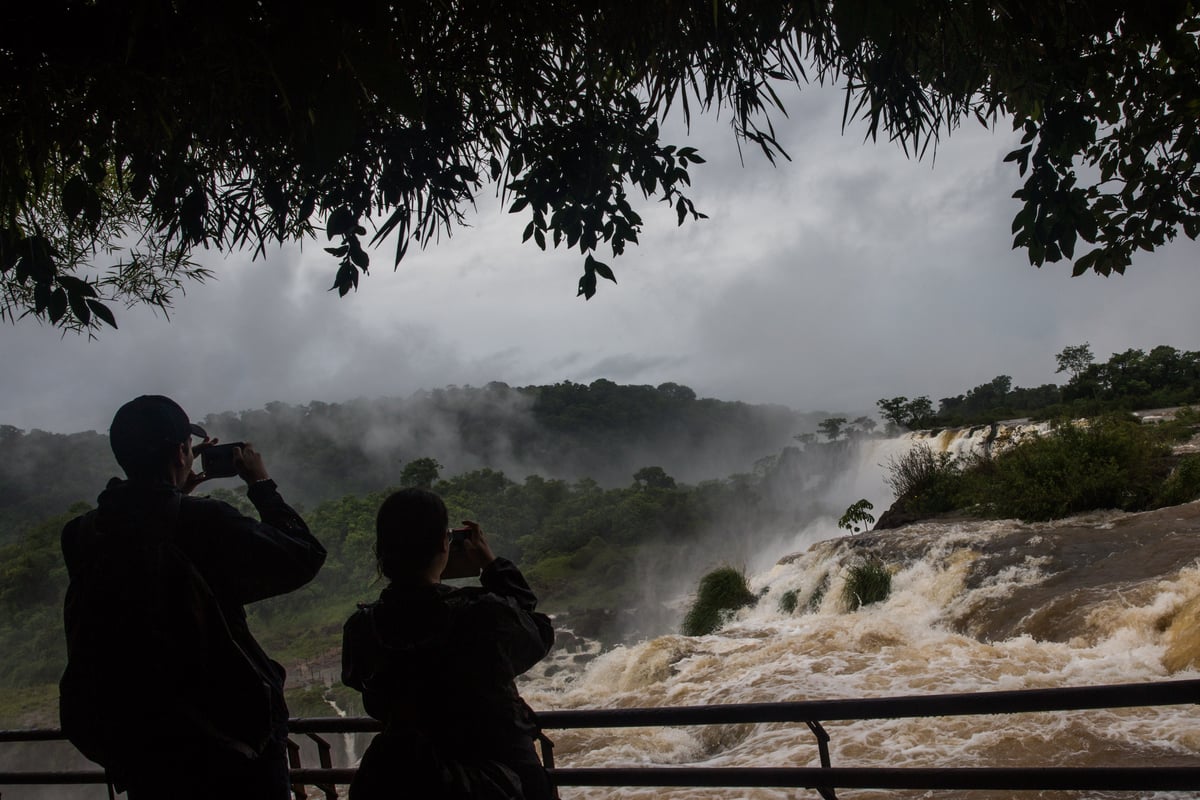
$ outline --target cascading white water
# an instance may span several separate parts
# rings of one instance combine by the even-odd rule
[[[343,763],[347,765],[353,765],[357,763],[359,756],[357,751],[355,734],[349,733],[342,734],[343,751],[344,759]],[[337,717],[342,718],[347,717],[347,712],[339,707],[335,700],[328,696],[323,698],[325,703],[332,709]]]
[[[536,677],[522,685],[522,694],[537,709],[666,706],[870,697],[1095,685],[1200,677],[1195,654],[1200,648],[1200,530],[1200,508],[1187,506],[1150,516],[1101,514],[1055,523],[1025,526],[1013,521],[926,523],[848,541],[832,520],[819,520],[794,537],[802,552],[784,560],[778,550],[750,581],[762,599],[716,634],[701,637],[665,636],[606,652],[577,673]],[[1147,709],[836,723],[828,724],[834,766],[1095,766],[1200,764],[1200,728],[1193,705]],[[818,766],[814,737],[803,725],[741,725],[708,727],[551,731],[559,766]],[[833,483],[837,497],[867,497],[881,510],[890,500],[882,483],[882,464],[923,437],[911,436],[861,447],[856,472]],[[847,566],[864,549],[882,557],[893,573],[893,591],[886,601],[848,613],[840,597]],[[801,791],[598,788],[563,788],[563,799],[784,798]],[[1139,547],[1180,548],[1171,565],[1155,575],[1138,573],[1133,542]],[[1093,564],[1065,553],[1073,544],[1114,552]],[[942,450],[964,452],[988,436],[946,436]],[[838,797],[878,799],[924,794],[841,790]],[[1152,797],[1156,794],[1030,793],[1045,797]],[[937,793],[936,797],[1001,798],[1009,793]],[[779,600],[790,591],[797,599],[795,612],[783,611]],[[1107,584],[1086,583],[1102,568],[1114,573]],[[807,601],[823,582],[828,588],[811,610]]]

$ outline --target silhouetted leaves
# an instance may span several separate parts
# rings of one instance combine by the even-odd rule
[[[1011,233],[1032,264],[1074,259],[1073,272],[1122,273],[1136,251],[1151,251],[1182,233],[1200,238],[1200,141],[1194,113],[1200,102],[1200,24],[1196,4],[1172,2],[1135,6],[1113,0],[1017,0],[1003,5],[905,0],[889,3],[848,0],[814,4],[644,4],[620,7],[521,0],[496,9],[462,2],[364,5],[214,6],[198,17],[184,5],[68,1],[65,12],[56,4],[9,4],[0,56],[0,176],[0,272],[9,291],[0,315],[50,308],[41,285],[88,265],[110,270],[96,283],[116,299],[165,304],[181,281],[205,277],[187,258],[195,246],[229,250],[309,237],[321,217],[337,263],[334,287],[345,295],[370,264],[360,239],[396,238],[394,263],[462,224],[485,180],[493,181],[511,213],[528,214],[521,241],[576,248],[584,258],[607,246],[615,258],[639,240],[642,222],[626,195],[664,202],[680,223],[704,218],[686,195],[693,165],[705,163],[694,148],[663,144],[658,122],[677,104],[688,122],[693,113],[726,110],[736,136],[771,159],[785,158],[771,116],[783,112],[782,83],[837,82],[845,88],[844,125],[862,121],[869,139],[883,135],[919,157],[968,118],[989,125],[1008,115],[1023,141],[1006,158],[1023,182]],[[133,240],[148,245],[111,266],[91,264],[96,254]],[[579,295],[594,296],[597,270],[585,267]]]

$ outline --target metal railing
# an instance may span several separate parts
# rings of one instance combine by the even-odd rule
[[[816,739],[821,767],[642,767],[560,768],[555,765],[552,741],[542,737],[543,760],[553,782],[559,786],[732,787],[809,788],[832,800],[837,788],[996,790],[1200,791],[1200,755],[1193,766],[1135,767],[1049,767],[1032,765],[1018,768],[961,767],[943,768],[833,767],[823,722],[1051,712],[1200,704],[1200,679],[1151,683],[960,694],[924,695],[883,698],[645,708],[544,711],[538,717],[544,730],[769,723],[804,723]],[[304,736],[317,743],[319,767],[302,766],[297,745],[289,741],[294,791],[298,800],[306,796],[305,786],[315,786],[329,798],[337,798],[337,785],[349,784],[356,770],[332,767],[331,746],[320,735],[381,731],[381,723],[369,717],[291,719],[289,727],[292,738]],[[105,783],[102,770],[43,772],[0,772],[0,785]],[[61,740],[65,737],[57,730],[0,731],[0,742]]]

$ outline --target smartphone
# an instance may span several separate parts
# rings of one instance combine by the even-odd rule
[[[472,529],[468,528],[450,529],[450,542],[449,557],[441,578],[446,579],[477,577],[480,573],[479,568],[471,564],[465,545],[472,533]]]
[[[244,447],[245,442],[234,442],[208,446],[200,451],[202,470],[208,478],[215,478],[235,476],[238,472],[234,459],[234,449]]]

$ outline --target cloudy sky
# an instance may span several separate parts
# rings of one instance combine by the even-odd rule
[[[951,396],[1005,373],[1020,387],[1060,381],[1053,356],[1065,346],[1088,341],[1101,361],[1114,352],[1163,344],[1200,350],[1200,318],[1193,309],[1200,291],[1199,246],[1185,239],[1136,260],[1126,276],[1071,278],[1066,263],[1035,269],[1010,244],[1017,170],[1001,161],[1014,142],[1004,123],[994,133],[972,124],[943,142],[934,159],[910,160],[893,144],[862,144],[862,126],[840,133],[841,94],[809,86],[785,96],[791,118],[776,120],[781,141],[794,160],[773,168],[758,152],[746,150],[744,166],[725,120],[699,119],[688,134],[676,123],[670,140],[699,147],[709,163],[693,167],[694,201],[711,218],[677,227],[671,207],[647,205],[642,244],[611,260],[620,285],[604,284],[589,303],[574,295],[583,260],[576,250],[545,253],[519,242],[526,218],[505,214],[487,189],[469,226],[423,251],[412,250],[397,272],[390,270],[390,243],[373,255],[373,273],[346,299],[327,292],[336,266],[318,242],[269,252],[267,259],[201,257],[218,279],[191,287],[167,320],[141,309],[119,314],[120,328],[90,342],[26,320],[0,329],[0,423],[63,432],[106,428],[117,405],[140,393],[172,394],[197,418],[212,411],[253,409],[273,400],[300,403],[409,393],[450,384],[588,382],[601,376],[622,383],[684,382],[703,396],[783,404],[805,411],[869,413],[881,396]]]

